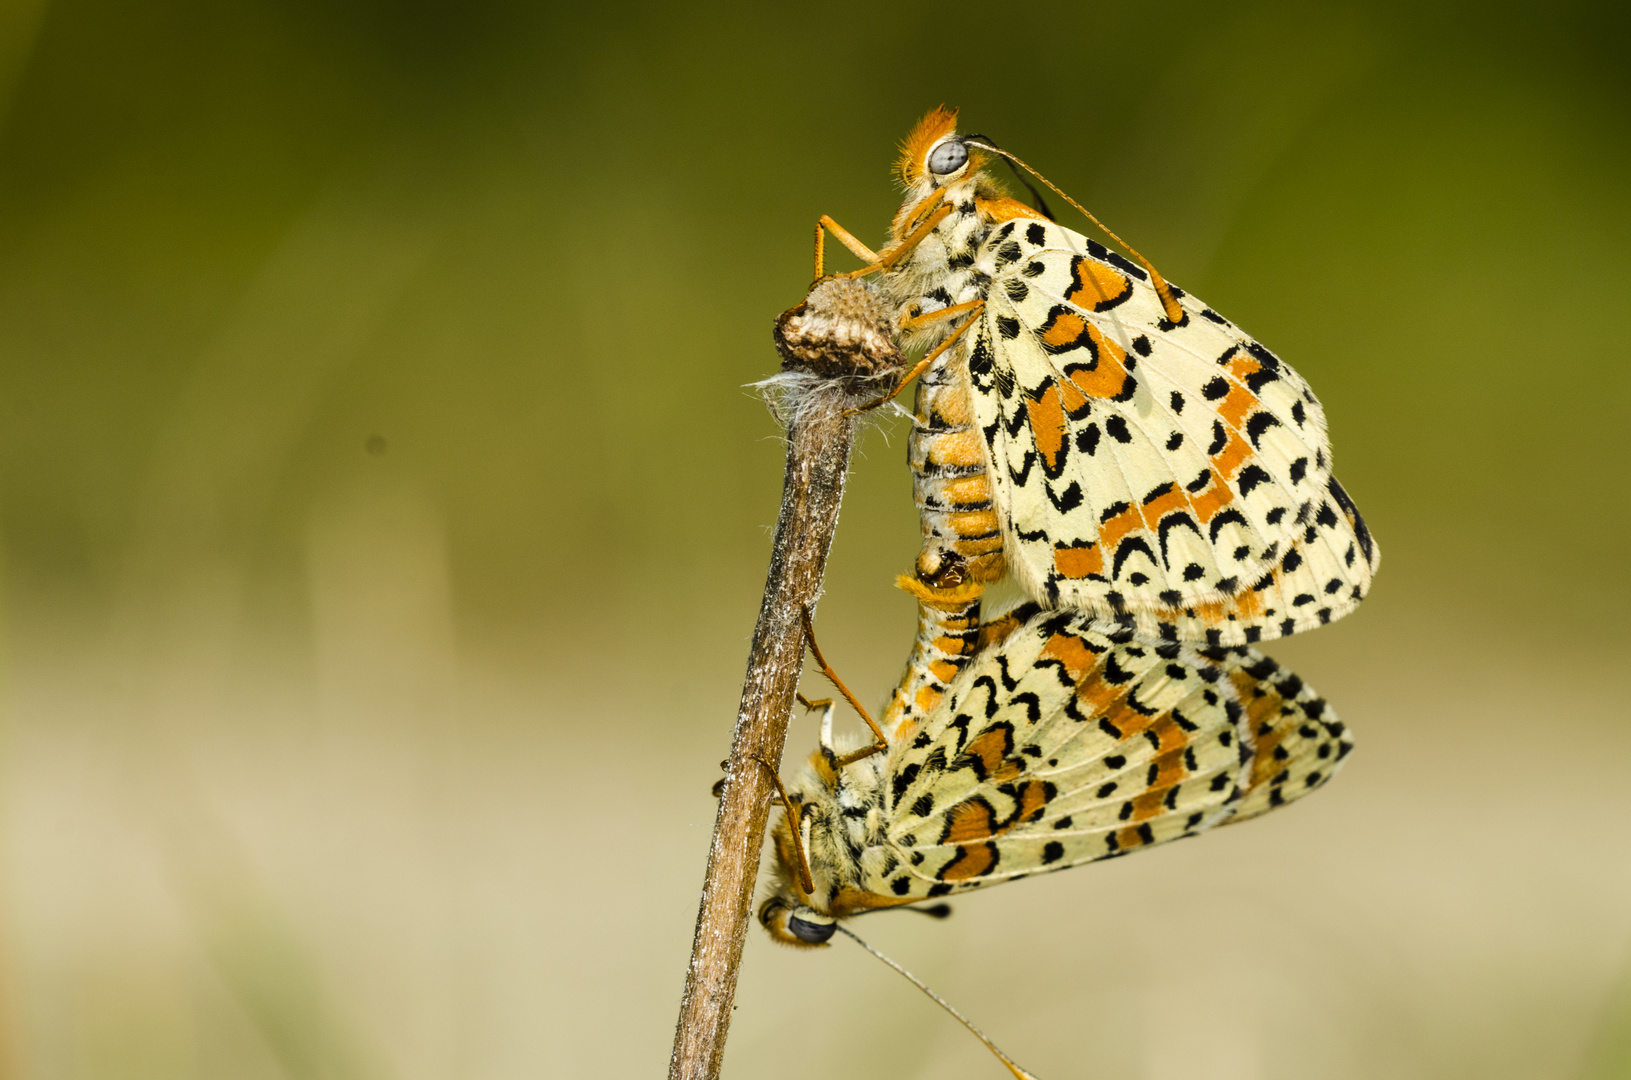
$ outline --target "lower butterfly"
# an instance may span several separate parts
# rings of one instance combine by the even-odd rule
[[[1122,855],[1256,816],[1301,797],[1330,780],[1352,748],[1351,736],[1326,703],[1294,674],[1250,647],[1202,647],[1141,641],[1124,629],[1079,612],[1045,610],[1029,603],[979,629],[981,645],[922,723],[907,726],[885,751],[845,765],[843,749],[834,744],[829,704],[811,766],[783,792],[784,813],[775,826],[773,884],[758,913],[761,923],[777,941],[806,948],[826,944],[847,916],[938,898],[1036,874]],[[1016,1076],[1029,1076],[968,1023]]]
[[[840,769],[828,712],[812,767],[787,790],[787,812],[776,827],[777,881],[759,916],[774,938],[793,945],[821,944],[831,937],[837,920],[872,909],[897,906],[1120,855],[1256,816],[1302,796],[1329,780],[1353,746],[1333,711],[1299,677],[1250,647],[1202,647],[1144,642],[1081,613],[1046,610],[1028,604],[981,628],[983,646],[914,734],[883,752]]]

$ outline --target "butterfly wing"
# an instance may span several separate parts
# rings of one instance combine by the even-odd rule
[[[1097,860],[1179,838],[1294,799],[1329,779],[1349,745],[1331,713],[1293,676],[1251,649],[1198,651],[1186,645],[1141,642],[1120,631],[1111,637],[1084,612],[1039,611],[972,662],[914,737],[891,753],[885,796],[885,846],[863,857],[863,888],[883,896],[925,898]],[[1264,746],[1277,765],[1261,764]]]
[[[1367,591],[1378,553],[1358,512],[1333,476],[1324,414],[1310,388],[1291,368],[1223,318],[1177,290],[1186,317],[1179,325],[1168,321],[1144,270],[1066,228],[1035,221],[1008,223],[991,234],[976,265],[992,279],[967,355],[976,415],[985,440],[997,503],[1004,508],[1010,562],[1021,582],[1038,601],[1117,617],[1148,637],[1229,645],[1269,639],[1327,623],[1351,610]]]
[[[1255,746],[1252,768],[1243,785],[1243,796],[1228,820],[1232,823],[1255,817],[1296,798],[1323,784],[1341,765],[1354,746],[1351,735],[1326,702],[1298,676],[1267,656],[1247,648],[1199,650],[1202,657],[1222,667],[1236,692]]]

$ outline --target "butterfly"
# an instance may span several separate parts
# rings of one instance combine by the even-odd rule
[[[870,746],[843,751],[833,743],[831,703],[823,717],[820,748],[790,790],[775,781],[785,811],[772,832],[776,856],[771,890],[758,914],[773,939],[796,946],[824,946],[852,914],[907,905],[1044,871],[1110,858],[1261,814],[1325,783],[1341,765],[1353,742],[1327,705],[1296,676],[1249,647],[1145,640],[1124,620],[1107,621],[1090,612],[1028,604],[981,624],[981,591],[1001,570],[1001,540],[940,528],[959,514],[992,517],[991,488],[968,427],[951,422],[971,401],[946,374],[951,366],[929,371],[920,394],[912,451],[927,551],[941,553],[936,582],[918,561],[919,629],[905,676]],[[797,311],[819,332],[807,345],[818,354],[842,351],[848,339],[831,330],[837,309],[823,278]],[[857,937],[857,941],[952,1013],[1021,1080],[1034,1080],[970,1021],[911,974]],[[806,611],[805,632],[816,663],[864,718],[865,712],[820,654]],[[963,499],[950,510],[932,496],[957,491]],[[860,294],[876,300],[877,289],[866,281]]]
[[[830,704],[810,767],[783,792],[784,812],[773,830],[776,857],[772,887],[758,919],[776,940],[799,947],[824,944],[844,917],[954,894],[1040,873],[1123,855],[1265,813],[1321,786],[1338,770],[1354,744],[1346,729],[1323,700],[1297,676],[1252,648],[1141,641],[1124,627],[1078,611],[1044,609],[1030,602],[982,627],[982,645],[928,716],[883,752],[848,764],[832,737]]]
[[[1237,646],[1297,633],[1340,618],[1364,599],[1380,555],[1362,516],[1334,475],[1324,410],[1308,385],[1291,367],[1224,317],[1163,278],[1142,256],[1127,259],[1001,192],[984,168],[1005,153],[978,136],[958,136],[955,112],[937,108],[905,140],[898,170],[907,193],[885,250],[874,253],[826,216],[817,226],[818,277],[825,230],[856,252],[896,309],[896,332],[903,346],[932,348],[921,363],[917,421],[909,451],[925,533],[924,551],[903,586],[929,603],[967,603],[987,584],[1011,573],[1029,596],[1045,606],[1090,612],[1157,640]]]

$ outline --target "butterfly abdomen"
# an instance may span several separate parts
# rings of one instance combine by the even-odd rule
[[[883,716],[882,725],[890,742],[898,742],[940,702],[948,686],[979,648],[981,604],[977,596],[973,600],[941,606],[919,597],[919,621],[917,634],[906,669]],[[903,584],[913,580],[903,577]]]
[[[970,582],[985,585],[1003,576],[1001,525],[986,467],[983,442],[973,420],[969,389],[957,371],[941,368],[927,372],[919,386],[917,408],[909,444],[909,459],[925,545],[916,568],[918,579],[938,590]]]

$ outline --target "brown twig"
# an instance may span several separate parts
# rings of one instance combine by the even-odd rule
[[[850,279],[825,279],[814,286],[805,302],[777,319],[776,340],[785,373],[764,384],[788,425],[788,452],[782,503],[762,605],[751,646],[747,674],[719,805],[670,1066],[670,1080],[712,1080],[719,1075],[773,788],[773,771],[779,766],[804,654],[803,618],[816,602],[841,503],[857,411],[887,398],[905,365],[889,338],[889,309],[869,283]]]

